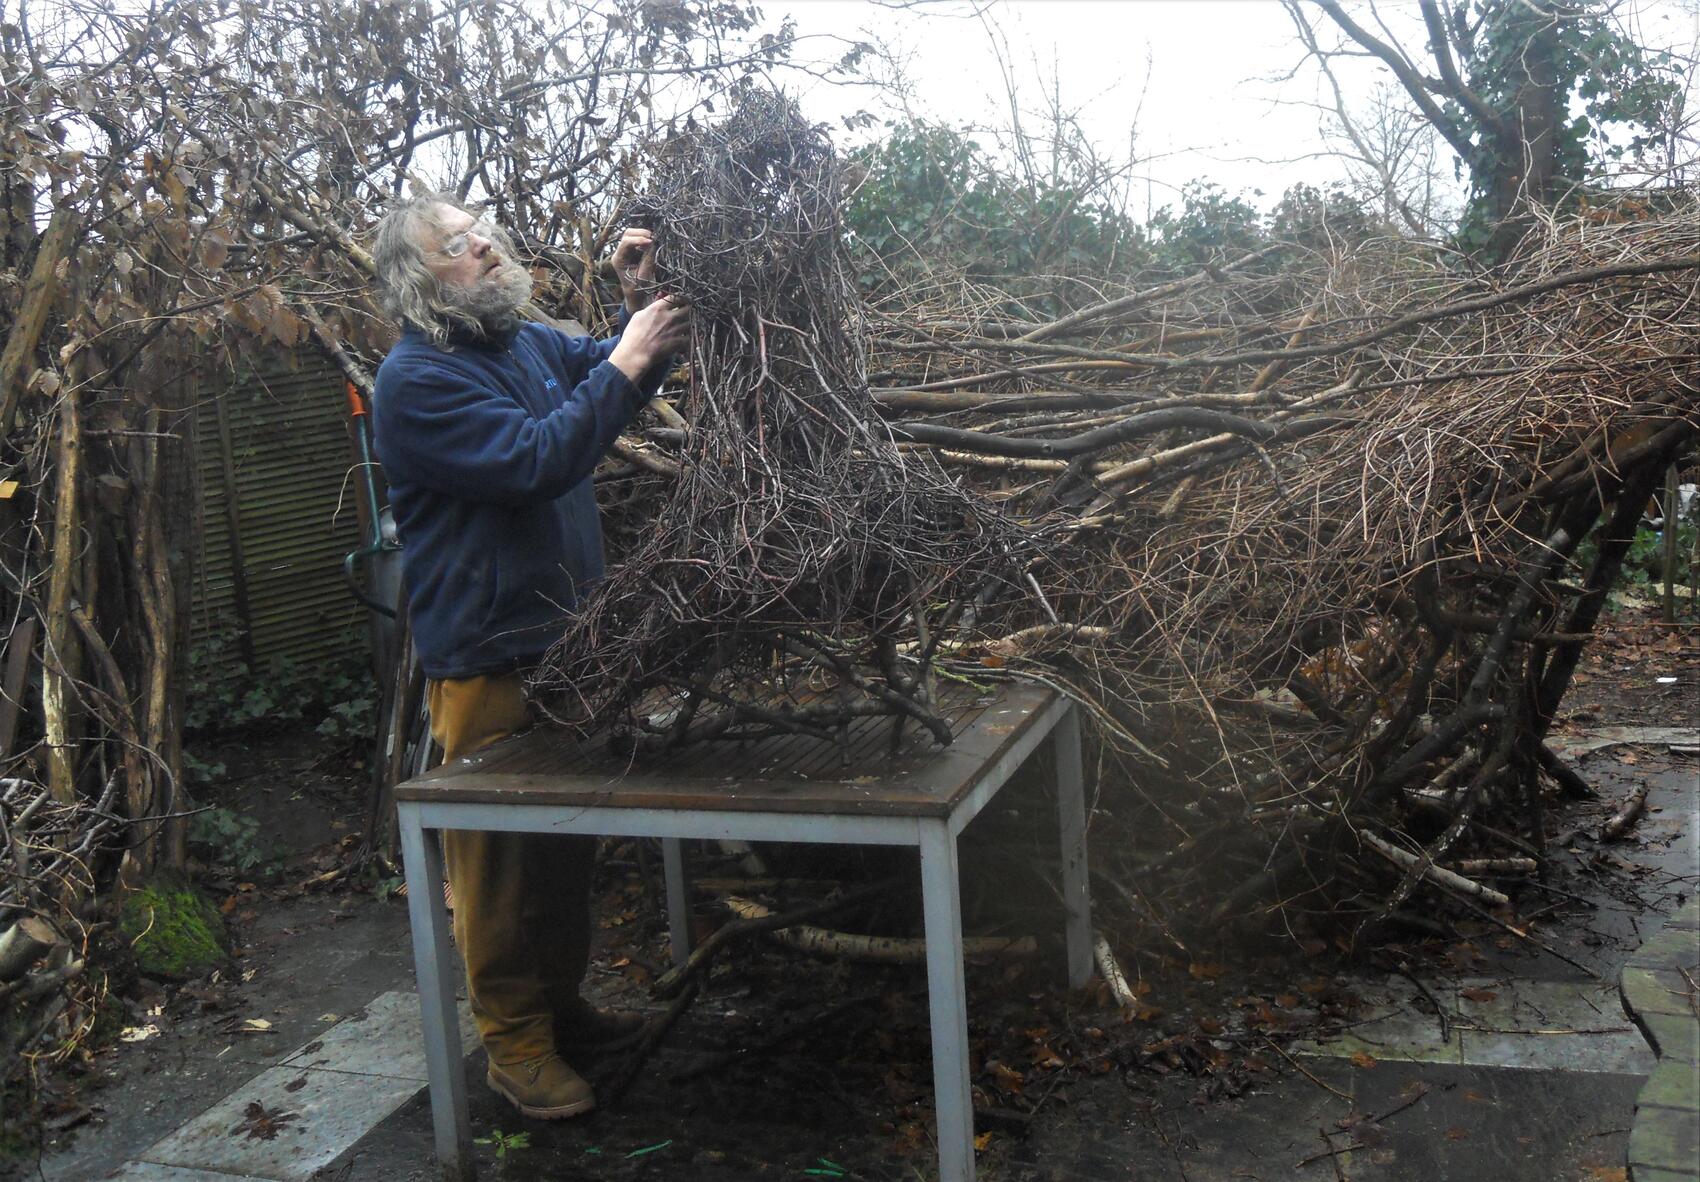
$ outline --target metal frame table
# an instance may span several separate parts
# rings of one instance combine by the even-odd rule
[[[682,838],[914,846],[921,861],[940,1182],[971,1182],[975,1171],[956,837],[1047,738],[1055,749],[1068,981],[1079,988],[1091,974],[1092,958],[1079,720],[1072,702],[1047,688],[1017,683],[986,699],[959,689],[941,701],[956,736],[950,747],[939,747],[912,725],[901,747],[891,751],[889,719],[857,719],[842,745],[783,736],[737,744],[707,742],[644,762],[614,756],[603,743],[577,744],[549,730],[531,730],[398,786],[396,791],[437,1155],[443,1177],[458,1180],[474,1177],[465,1081],[455,1009],[456,971],[442,892],[443,860],[432,830],[463,829],[656,837],[663,841],[673,955],[679,961],[688,953],[688,903]]]

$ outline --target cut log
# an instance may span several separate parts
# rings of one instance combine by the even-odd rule
[[[1634,789],[1618,810],[1602,826],[1599,832],[1599,840],[1604,843],[1618,840],[1632,829],[1644,813],[1651,782],[1644,781]]]
[[[768,933],[773,940],[804,954],[869,963],[902,964],[921,964],[926,959],[926,941],[920,938],[885,937],[839,932],[807,924],[794,924]],[[1037,941],[1032,935],[1017,938],[965,937],[962,941],[962,953],[967,960],[1027,956],[1037,952]],[[730,910],[742,920],[760,920],[775,914],[762,904],[735,896],[726,896],[724,901]]]
[[[34,916],[26,916],[0,934],[0,983],[9,982],[19,977],[37,960],[63,941],[56,930],[44,920]]]
[[[1094,940],[1093,949],[1095,963],[1119,1007],[1126,1009],[1137,1005],[1137,998],[1105,937],[1098,933]]]

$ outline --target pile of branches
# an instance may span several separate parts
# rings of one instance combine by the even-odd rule
[[[829,139],[782,96],[749,93],[729,119],[670,143],[633,218],[654,230],[660,264],[655,286],[688,301],[694,309],[694,375],[680,407],[690,426],[682,441],[681,474],[640,544],[581,607],[535,680],[539,689],[566,698],[562,713],[593,726],[619,721],[657,742],[778,730],[832,738],[853,718],[873,714],[914,720],[947,744],[951,729],[936,708],[928,670],[941,639],[951,634],[975,598],[1019,574],[1024,533],[988,502],[963,491],[928,453],[901,454],[873,408],[866,381],[866,334],[841,222],[842,173]]]
[[[1332,913],[1359,930],[1403,917],[1412,892],[1440,888],[1478,907],[1507,897],[1445,865],[1539,867],[1551,791],[1586,787],[1543,743],[1656,481],[1695,442],[1700,205],[1676,196],[1659,212],[1543,220],[1501,270],[1466,270],[1445,252],[1395,236],[1339,238],[1325,225],[1191,274],[1111,286],[1058,316],[1054,290],[932,274],[886,290],[871,308],[874,386],[864,394],[856,305],[836,252],[807,231],[835,229],[836,180],[798,135],[764,139],[743,116],[684,145],[664,164],[648,208],[671,289],[698,305],[699,336],[681,430],[655,427],[630,446],[682,449],[682,476],[643,478],[660,523],[556,649],[545,682],[595,694],[593,714],[645,702],[644,688],[666,685],[686,706],[639,719],[681,737],[698,698],[739,719],[778,725],[728,686],[822,671],[885,708],[916,681],[889,653],[925,653],[937,671],[982,682],[1024,676],[1064,688],[1089,708],[1114,765],[1099,802],[1122,839],[1097,846],[1108,877],[1140,888],[1140,919],[1169,923],[1182,900],[1212,899],[1213,920],[1288,905]],[[812,240],[829,269],[798,269]]]
[[[1687,198],[1658,218],[1545,222],[1501,273],[1460,275],[1433,253],[1397,239],[1287,243],[1044,321],[1011,319],[1008,299],[977,307],[931,299],[925,316],[905,307],[881,340],[889,384],[874,394],[898,439],[939,452],[1053,541],[1035,569],[1063,627],[1013,604],[1000,639],[961,637],[965,654],[993,657],[1005,673],[1059,680],[1092,706],[1126,771],[1111,809],[1140,819],[1110,854],[1127,882],[1162,867],[1173,899],[1215,898],[1215,919],[1276,901],[1325,905],[1362,926],[1393,918],[1419,884],[1494,903],[1505,895],[1437,868],[1466,852],[1533,870],[1543,855],[1544,774],[1571,793],[1586,787],[1542,744],[1654,486],[1698,435],[1700,207]]]
[[[7,1083],[41,1036],[58,1022],[69,1005],[77,1008],[72,1027],[92,1022],[93,1004],[75,988],[86,965],[80,950],[86,931],[73,904],[94,889],[94,860],[123,828],[123,819],[114,813],[120,794],[120,778],[112,776],[99,800],[69,804],[58,802],[47,785],[20,778],[0,778],[0,1066],[0,1084]],[[54,1039],[59,1049],[70,1050],[76,1038]]]

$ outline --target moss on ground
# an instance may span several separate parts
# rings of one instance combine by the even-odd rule
[[[176,876],[162,876],[126,896],[121,905],[119,928],[130,945],[138,969],[146,975],[181,979],[195,976],[229,962],[223,920],[216,907],[189,883]]]
[[[114,991],[110,975],[97,970],[92,975],[96,985],[96,993],[99,998],[93,1020],[84,1039],[84,1044],[93,1050],[117,1044],[121,1032],[129,1023],[126,1007]]]

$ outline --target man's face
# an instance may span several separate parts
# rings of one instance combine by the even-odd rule
[[[425,229],[427,241],[423,243],[427,267],[444,287],[473,291],[484,281],[491,280],[507,260],[498,249],[491,226],[463,210],[447,206],[437,206],[438,230]]]

